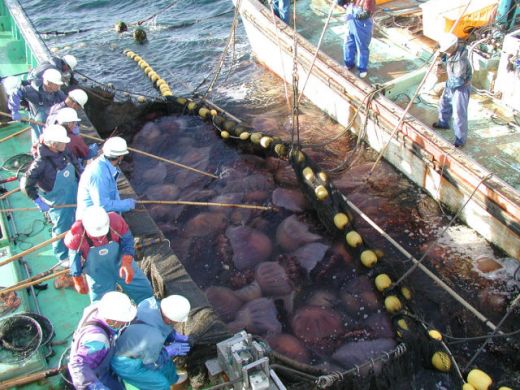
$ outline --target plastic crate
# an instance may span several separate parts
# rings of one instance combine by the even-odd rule
[[[495,17],[497,6],[497,4],[492,4],[470,13],[467,13],[462,17],[453,31],[456,36],[460,38],[466,38],[473,28],[483,27],[493,21]],[[444,15],[445,25],[444,31],[449,33],[458,16]]]
[[[423,16],[423,35],[431,39],[438,41],[444,32],[450,31],[451,27],[460,14],[464,9],[468,0],[431,0],[420,5]],[[478,23],[482,26],[488,23],[491,17],[494,13],[498,4],[498,0],[472,0],[471,4],[465,12],[454,31],[456,35],[462,38],[468,36],[464,31],[467,27],[474,26]]]

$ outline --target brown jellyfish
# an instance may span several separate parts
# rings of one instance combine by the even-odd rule
[[[260,335],[273,334],[281,333],[282,326],[277,317],[277,310],[272,300],[267,298],[259,298],[245,304],[243,308],[237,313],[235,323],[242,324],[245,329],[249,332]],[[234,324],[230,322],[230,327],[234,329]]]
[[[306,306],[296,311],[291,321],[291,326],[296,337],[303,341],[307,346],[316,352],[322,354],[329,354],[334,350],[345,331],[344,323],[340,314],[332,309],[315,306]]]
[[[187,222],[183,229],[183,235],[187,237],[200,237],[221,232],[227,227],[227,219],[225,213],[204,212],[197,215],[191,219]]]
[[[278,188],[273,191],[272,198],[273,204],[278,207],[284,208],[290,211],[297,212],[301,212],[308,208],[307,202],[304,196],[300,191],[296,190],[286,189],[282,188]]]
[[[281,222],[277,229],[276,236],[278,245],[287,252],[292,252],[301,246],[311,242],[319,240],[321,238],[319,235],[309,232],[309,227],[298,219],[296,215],[291,215]]]
[[[179,193],[179,189],[175,185],[171,184],[160,184],[152,186],[147,189],[146,194],[147,198],[151,200],[172,200],[176,199]]]
[[[165,179],[167,174],[167,170],[165,164],[159,162],[157,165],[151,168],[144,171],[139,177],[140,181],[148,185],[158,185],[163,183]]]
[[[299,264],[309,272],[313,270],[317,263],[321,261],[329,248],[329,246],[319,243],[310,243],[298,249],[294,252],[292,254],[297,260]]]
[[[262,295],[262,291],[259,285],[256,281],[256,280],[251,283],[239,289],[234,291],[235,296],[236,296],[243,301],[247,302],[261,297]]]
[[[289,294],[293,289],[290,281],[283,267],[279,264],[275,262],[262,262],[257,266],[255,273],[255,279],[260,287],[264,295],[277,297]]]
[[[268,341],[270,347],[277,352],[289,358],[304,364],[308,364],[310,361],[311,355],[310,351],[306,349],[305,345],[297,338],[292,335],[285,333],[268,336],[266,340]]]
[[[225,287],[217,286],[210,286],[205,292],[208,300],[221,319],[226,322],[232,321],[234,319],[237,312],[242,307],[243,303],[234,293],[231,289]]]
[[[268,259],[272,251],[272,245],[271,241],[264,233],[246,226],[231,226],[226,231],[226,235],[230,242],[233,249],[233,263],[238,270],[243,270],[247,268],[253,267],[259,263]]]

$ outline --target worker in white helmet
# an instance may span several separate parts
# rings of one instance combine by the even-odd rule
[[[28,105],[31,119],[35,121],[45,123],[51,107],[56,104],[65,101],[65,94],[59,89],[63,83],[61,73],[55,69],[48,69],[43,73],[42,80],[35,80],[29,84],[22,85],[13,92],[9,98],[8,102],[8,106],[11,112],[12,119],[16,121],[22,119],[20,111],[21,105],[23,103]],[[42,125],[30,124],[33,129],[32,136],[33,143],[36,143],[43,131]]]
[[[171,358],[178,356],[184,356],[191,350],[188,341],[188,337],[176,332],[172,327],[186,322],[191,308],[189,301],[181,295],[171,295],[159,302],[153,296],[141,302],[138,307],[138,314],[136,323],[131,325],[116,343],[116,348],[112,362],[112,367],[115,373],[126,382],[141,389],[160,390],[168,390],[172,384],[180,383],[186,379],[186,374],[178,375],[175,364]]]
[[[75,207],[57,208],[55,206],[75,203],[78,185],[79,167],[75,158],[65,149],[70,140],[64,127],[57,125],[46,127],[42,137],[42,143],[39,144],[37,157],[32,163],[20,181],[20,188],[38,207],[43,212],[47,212],[53,225],[52,232],[55,236],[67,231],[74,223]],[[53,243],[54,252],[58,260],[65,262],[68,258],[68,249],[60,239]]]
[[[71,55],[66,55],[60,58],[56,56],[52,57],[47,61],[43,61],[35,68],[31,71],[28,77],[29,80],[41,80],[44,72],[49,69],[53,69],[57,70],[62,74],[63,80],[66,85],[74,84],[73,75],[73,71],[77,65],[77,60],[75,56]]]
[[[69,107],[65,107],[58,111],[56,117],[56,122],[67,130],[67,134],[71,140],[67,147],[67,148],[81,163],[90,158],[90,151],[82,137],[78,135],[79,131],[79,123],[81,120],[78,116],[76,110]]]
[[[84,90],[78,89],[74,89],[69,91],[65,100],[52,106],[49,111],[48,117],[47,118],[46,125],[56,124],[56,118],[57,112],[63,108],[67,107],[72,108],[77,111],[83,109],[88,100],[88,96]],[[76,129],[74,129],[75,134],[79,135],[79,127]]]
[[[99,301],[92,304],[86,308],[72,339],[68,368],[74,387],[80,390],[119,390],[124,388],[110,368],[110,364],[115,348],[115,340],[121,331],[125,327],[135,318],[136,308],[125,294],[115,291],[106,293]]]
[[[468,55],[468,51],[464,44],[460,43],[457,36],[451,33],[444,33],[439,40],[439,50],[442,54],[441,59],[441,63],[446,67],[447,75],[447,79],[443,93],[439,101],[438,116],[438,120],[432,124],[432,127],[438,129],[449,129],[451,120],[453,116],[452,128],[455,136],[454,145],[457,148],[461,148],[466,144],[468,133],[468,108],[471,89],[472,69]]]
[[[86,168],[80,179],[77,202],[78,206],[76,218],[81,219],[86,208],[93,205],[102,206],[106,211],[125,212],[135,209],[135,200],[131,198],[125,199],[121,199],[117,186],[117,179],[120,174],[118,166],[125,156],[129,153],[126,141],[120,137],[113,137],[106,140],[102,149],[102,155],[91,162]]]
[[[100,206],[91,206],[86,209],[82,219],[75,221],[65,238],[65,244],[69,250],[70,272],[73,279],[75,289],[82,294],[89,293],[92,302],[100,299],[105,293],[115,290],[118,284],[133,301],[138,303],[154,294],[149,281],[134,260],[135,252],[133,236],[127,224],[119,214],[112,212],[108,213]]]

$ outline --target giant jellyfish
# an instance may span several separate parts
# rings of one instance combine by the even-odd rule
[[[277,242],[285,251],[290,252],[295,250],[301,246],[311,242],[319,240],[321,238],[319,235],[309,232],[309,227],[298,219],[296,215],[291,215],[281,222],[277,229],[276,236]]]
[[[279,264],[275,262],[264,262],[259,264],[255,272],[255,278],[264,295],[269,296],[282,296],[288,294],[292,291],[292,285],[283,267]]]
[[[291,321],[291,326],[295,335],[317,353],[328,354],[332,352],[338,344],[338,340],[345,334],[344,322],[340,314],[332,309],[315,306],[307,306],[298,310],[294,315]]]
[[[304,364],[309,364],[311,355],[310,351],[306,349],[305,345],[298,339],[292,335],[286,333],[282,333],[266,337],[270,347],[277,352],[289,358]]]
[[[233,249],[233,263],[238,270],[243,270],[247,268],[253,267],[259,263],[268,259],[272,251],[272,244],[270,239],[263,233],[255,229],[252,229],[246,226],[239,226],[235,227],[229,227],[226,231],[226,235],[230,242]]]
[[[215,286],[210,286],[206,291],[206,295],[210,303],[221,319],[226,322],[232,321],[235,317],[236,314],[243,304],[242,300],[237,297],[231,289],[225,287]]]
[[[249,332],[260,335],[275,334],[280,333],[282,329],[282,326],[277,317],[277,310],[272,300],[267,298],[259,298],[245,304],[243,308],[237,313],[235,321],[228,324],[228,327],[233,331],[237,331],[244,328]]]

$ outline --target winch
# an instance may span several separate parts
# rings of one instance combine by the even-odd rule
[[[208,370],[210,378],[214,381],[220,374],[225,374],[234,390],[285,390],[286,388],[277,375],[270,367],[268,353],[268,346],[254,340],[252,336],[245,331],[241,331],[230,338],[223,341],[217,344],[217,358],[206,361],[206,367]]]

